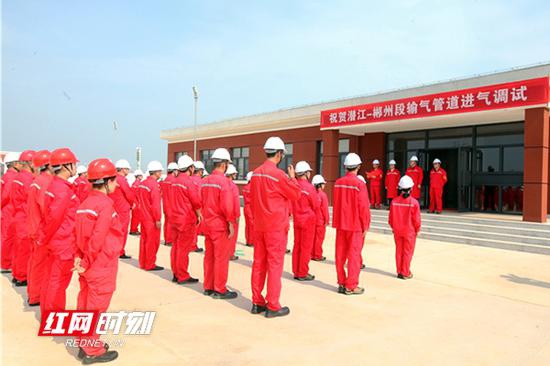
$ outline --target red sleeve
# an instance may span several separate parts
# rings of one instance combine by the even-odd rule
[[[413,223],[415,228],[415,232],[418,233],[421,227],[421,218],[420,207],[418,201],[416,201],[414,205],[413,214]]]
[[[390,206],[388,218],[388,223],[389,225],[392,229],[393,231],[393,217],[394,213],[393,208],[390,202]]]
[[[158,184],[156,184],[151,190],[151,202],[152,214],[155,221],[157,222],[161,220],[161,197],[160,188]]]
[[[295,201],[299,199],[301,195],[301,188],[296,179],[287,177],[282,170],[279,170],[280,174],[279,175],[279,185],[281,188],[283,194],[287,199],[291,201]]]
[[[327,224],[330,222],[330,217],[328,205],[328,198],[326,194],[322,194],[322,199],[321,203],[322,207],[321,207],[324,218],[324,223]]]
[[[370,210],[370,201],[368,196],[368,192],[365,185],[361,183],[360,187],[359,198],[359,208],[360,220],[363,232],[369,230],[370,226],[371,219]]]
[[[80,248],[83,255],[81,265],[83,268],[88,269],[93,266],[94,263],[102,250],[108,249],[105,244],[107,236],[111,227],[114,211],[112,207],[109,209],[104,209],[99,212],[96,220],[85,223],[88,225],[93,225],[92,233],[87,243],[88,244],[86,248]]]
[[[315,212],[319,209],[320,205],[320,201],[318,195],[318,194],[314,187],[310,187],[309,191],[309,195],[307,195],[308,199],[308,200],[313,211]]]
[[[64,192],[58,192],[53,199],[49,200],[49,204],[45,206],[49,208],[45,217],[45,221],[41,243],[43,244],[47,244],[59,228],[63,221],[69,205],[71,200],[70,196]]]
[[[187,191],[187,192],[189,196],[189,202],[190,200],[192,206],[195,211],[201,208],[201,202],[199,193],[199,189],[192,181],[191,184]]]
[[[227,181],[220,185],[222,188],[220,192],[220,207],[221,211],[225,218],[227,222],[234,222],[236,219],[234,205],[233,191],[229,183],[231,182]]]
[[[1,206],[2,208],[9,204],[10,200],[10,196],[12,184],[12,180],[8,180],[10,181],[5,182],[2,184],[1,201]]]
[[[134,203],[136,199],[135,193],[133,191],[130,187],[128,183],[126,178],[123,177],[122,182],[123,183],[119,184],[122,191],[127,201],[128,201],[130,205],[131,207]]]

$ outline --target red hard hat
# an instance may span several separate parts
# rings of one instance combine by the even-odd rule
[[[31,150],[26,150],[22,152],[19,158],[19,161],[22,162],[33,162],[34,154],[35,156],[35,151]]]
[[[107,178],[116,176],[117,172],[114,164],[108,159],[104,158],[100,158],[92,161],[88,166],[88,171],[87,169],[88,177],[88,181],[95,181]]]
[[[38,168],[50,164],[50,160],[51,154],[48,150],[40,150],[35,153],[33,160],[33,165]]]
[[[67,148],[61,148],[55,150],[51,153],[50,162],[52,166],[57,166],[65,164],[75,163],[78,162],[77,158],[71,150]]]

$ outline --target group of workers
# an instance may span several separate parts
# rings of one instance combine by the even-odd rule
[[[228,150],[218,147],[211,156],[212,170],[208,175],[203,163],[185,155],[167,166],[167,175],[159,182],[164,170],[160,161],[150,161],[145,172],[134,171],[135,180],[130,187],[127,178],[132,167],[125,159],[113,164],[108,158],[96,159],[86,167],[78,166],[75,154],[66,147],[50,152],[46,150],[7,154],[4,161],[8,169],[2,177],[2,249],[1,267],[3,273],[12,272],[14,286],[27,286],[28,306],[40,306],[42,321],[52,311],[65,311],[67,288],[74,272],[78,273],[80,286],[77,310],[106,312],[116,287],[118,260],[131,258],[124,252],[128,234],[139,235],[139,267],[148,271],[164,270],[156,262],[164,214],[164,244],[171,245],[170,262],[174,282],[183,286],[200,281],[189,273],[189,254],[201,250],[197,245],[197,234],[205,235],[203,294],[216,299],[234,299],[238,294],[227,287],[230,260],[234,258],[241,212],[239,190],[234,181],[238,174]],[[279,137],[270,137],[263,146],[266,157],[264,163],[246,175],[247,183],[243,189],[246,245],[255,248],[251,277],[252,291],[252,312],[270,318],[289,315],[289,308],[280,304],[281,282],[291,217],[294,231],[294,244],[292,252],[292,272],[296,281],[312,281],[315,277],[309,270],[310,261],[324,261],[322,246],[330,220],[325,179],[320,175],[312,176],[311,166],[303,160],[284,171],[278,168],[286,153],[285,144]],[[364,289],[359,286],[359,273],[364,266],[361,253],[370,223],[370,202],[379,207],[380,194],[372,187],[379,187],[382,176],[377,165],[366,176],[371,182],[371,201],[365,180],[359,172],[363,161],[356,153],[349,153],[344,160],[346,174],[334,182],[332,226],[336,229],[336,265],[338,292],[347,295],[363,294]],[[386,189],[391,200],[389,219],[395,237],[397,278],[411,279],[410,264],[420,226],[419,188],[422,180],[422,170],[415,165],[417,159],[413,157],[406,176],[401,177],[393,160],[386,175]],[[103,342],[80,347],[79,356],[84,364],[111,361],[119,355]],[[436,164],[431,174],[446,180],[445,172]],[[99,340],[98,334],[87,338]],[[434,197],[440,193],[434,186]],[[436,201],[434,210],[441,211]]]

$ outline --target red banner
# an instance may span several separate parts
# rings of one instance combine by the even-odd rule
[[[442,115],[464,113],[500,109],[549,103],[549,77],[539,78],[447,92],[400,99],[396,100],[340,108],[321,112],[321,128],[337,127],[396,120],[422,118]]]

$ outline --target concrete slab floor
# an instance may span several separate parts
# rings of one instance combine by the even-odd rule
[[[334,258],[334,230],[329,228],[325,242],[326,262],[312,262],[310,271],[317,279],[306,284],[292,280],[290,255],[286,256],[281,303],[291,308],[290,317],[271,319],[249,313],[251,305],[250,276],[253,251],[239,243],[237,250],[242,251],[241,259],[230,264],[229,286],[239,292],[239,297],[231,301],[216,300],[203,296],[201,284],[186,286],[172,284],[170,271],[145,272],[137,268],[138,237],[128,237],[128,252],[134,259],[120,263],[117,287],[109,311],[130,310],[156,311],[157,315],[151,336],[108,336],[112,341],[125,343],[117,348],[121,355],[113,364],[122,365],[459,365],[550,365],[550,260],[548,256],[424,240],[419,240],[412,267],[415,277],[408,281],[396,280],[394,272],[394,246],[392,236],[369,233],[363,253],[367,267],[362,273],[360,281],[367,291],[363,296],[345,296],[336,293]],[[2,295],[2,365],[77,365],[76,350],[65,347],[64,338],[36,337],[38,326],[36,308],[25,307],[26,289],[12,287],[8,274],[0,277]],[[202,280],[202,254],[191,253],[190,272]],[[68,291],[68,308],[75,308],[78,283],[76,274]],[[169,267],[169,248],[161,245],[157,264]],[[239,231],[239,242],[244,243],[244,226]]]

